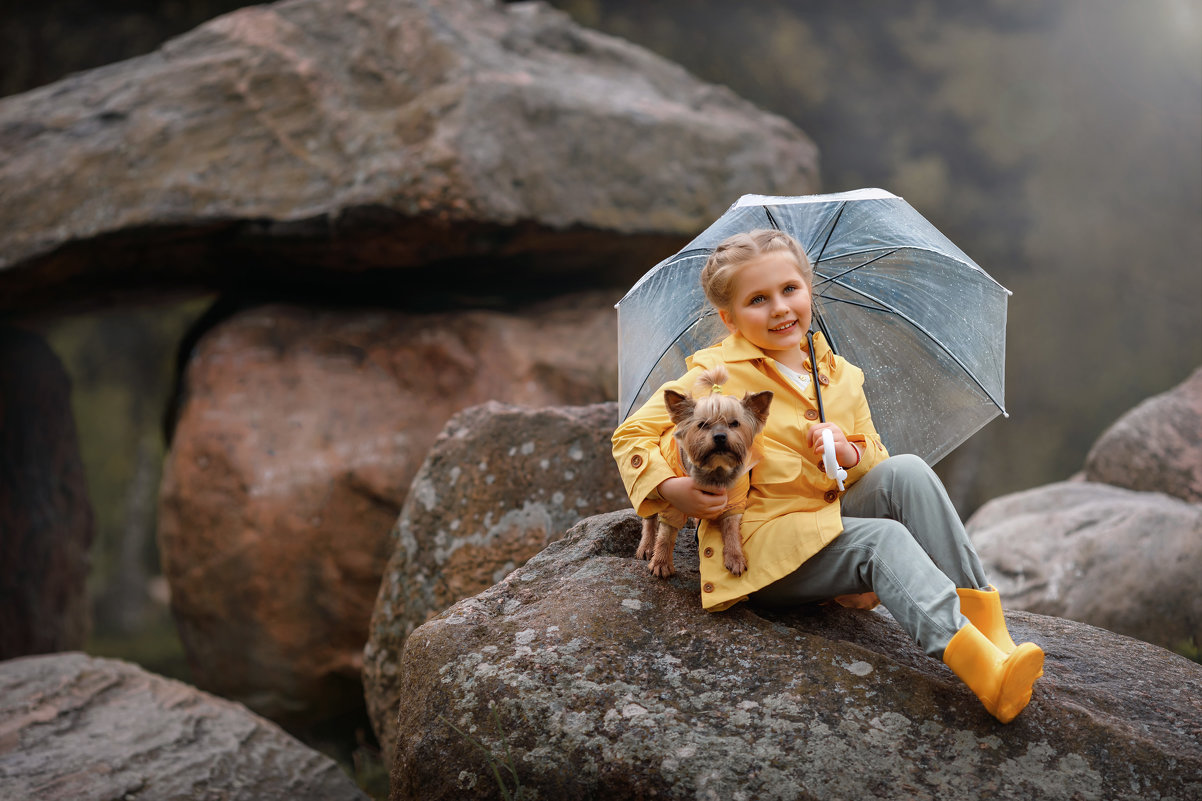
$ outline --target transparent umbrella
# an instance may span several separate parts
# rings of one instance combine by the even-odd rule
[[[700,288],[699,274],[711,250],[731,234],[761,228],[778,228],[795,236],[815,264],[813,328],[821,330],[834,351],[865,371],[865,390],[878,430],[891,453],[914,453],[933,465],[1000,413],[1004,415],[1005,323],[1009,292],[901,198],[877,188],[844,193],[793,197],[746,195],[681,251],[656,265],[618,302],[620,415],[623,420],[665,382],[682,376],[688,354],[719,342],[728,333]]]

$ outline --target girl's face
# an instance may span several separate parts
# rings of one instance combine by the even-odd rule
[[[794,258],[790,253],[778,251],[761,255],[744,264],[734,276],[731,308],[718,311],[722,320],[732,332],[736,330],[771,357],[788,362],[787,354],[796,352],[805,340],[811,318],[811,292],[802,277]]]

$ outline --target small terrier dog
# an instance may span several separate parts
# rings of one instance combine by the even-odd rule
[[[722,535],[724,565],[735,576],[741,575],[748,567],[742,547],[740,530],[749,482],[748,474],[754,439],[764,427],[773,395],[771,391],[745,394],[742,400],[721,393],[721,386],[729,378],[726,368],[721,365],[704,372],[695,384],[702,397],[695,400],[670,389],[664,391],[664,400],[674,427],[671,437],[661,439],[660,450],[679,475],[688,475],[702,489],[726,490],[731,502],[718,521]],[[649,559],[651,574],[664,578],[674,574],[673,553],[678,532],[685,522],[685,516],[676,509],[670,508],[656,516],[644,518],[636,558]]]

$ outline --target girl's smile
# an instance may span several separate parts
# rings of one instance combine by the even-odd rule
[[[811,294],[791,253],[776,251],[761,255],[743,265],[734,277],[731,308],[719,310],[721,318],[731,331],[737,331],[771,357],[796,370],[801,371],[804,356],[801,346],[805,341],[811,318]]]

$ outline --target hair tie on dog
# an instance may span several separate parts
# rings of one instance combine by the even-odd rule
[[[722,394],[722,384],[714,384],[711,389],[711,394]]]

